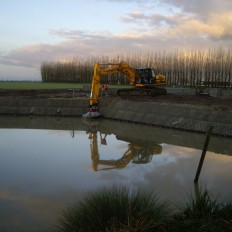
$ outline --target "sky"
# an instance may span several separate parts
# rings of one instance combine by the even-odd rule
[[[0,5],[0,80],[28,80],[41,81],[40,67],[43,62],[53,62],[78,58],[110,56],[118,54],[144,53],[162,51],[202,49],[232,48],[232,0],[130,0],[1,0]]]

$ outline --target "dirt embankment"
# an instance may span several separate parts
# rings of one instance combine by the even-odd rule
[[[215,106],[220,108],[228,109],[232,109],[232,95],[216,97],[211,96],[202,94],[202,95],[182,93],[176,92],[171,91],[174,93],[169,93],[169,91],[167,95],[162,95],[153,97],[147,96],[133,96],[121,98],[125,100],[127,99],[132,101],[145,102],[160,102],[184,104],[208,106]],[[16,98],[35,99],[66,98],[88,97],[90,91],[79,89],[71,89],[49,90],[0,90],[0,98]],[[109,98],[115,97],[116,90],[109,93]]]
[[[194,95],[178,94],[170,93],[170,94],[153,97],[146,97],[148,96],[142,97],[130,97],[126,98],[132,101],[136,101],[141,102],[141,101],[148,102],[171,103],[182,104],[196,105],[203,106],[208,106],[215,107],[219,109],[230,110],[232,109],[232,96],[210,97],[212,96],[202,95]]]
[[[214,97],[206,95],[200,95],[176,92],[171,91],[166,95],[153,97],[147,96],[132,96],[124,98],[116,96],[115,91],[111,91],[107,97],[105,96],[100,99],[100,109],[105,118],[113,119],[146,124],[200,132],[205,132],[209,126],[214,126],[214,133],[220,135],[232,136],[232,95],[218,97]],[[89,91],[68,89],[69,90],[28,90],[24,91],[20,90],[12,91],[4,90],[0,91],[0,115],[19,115],[62,116],[80,116],[88,111],[88,99]]]

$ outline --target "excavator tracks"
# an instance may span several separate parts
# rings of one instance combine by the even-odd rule
[[[167,90],[164,88],[152,87],[154,88],[140,88],[137,87],[133,88],[119,89],[117,92],[118,95],[122,97],[137,96],[154,96],[165,95],[167,94]]]

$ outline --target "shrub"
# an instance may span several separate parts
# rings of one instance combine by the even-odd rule
[[[63,210],[57,226],[60,232],[75,232],[79,231],[90,232],[94,231],[117,232],[151,232],[155,231],[160,232],[199,232],[232,232],[232,203],[220,204],[217,200],[212,198],[206,189],[196,200],[192,196],[187,204],[178,206],[180,211],[174,214],[167,202],[162,202],[154,195],[150,192],[143,192],[129,191],[128,188],[120,187],[115,187],[111,188],[103,188],[94,193],[90,193],[79,203]]]
[[[206,189],[197,199],[191,198],[189,202],[185,206],[180,207],[181,213],[174,216],[173,224],[170,227],[170,231],[175,231],[182,232],[180,231],[207,232],[212,231],[219,232],[232,231],[232,207],[231,203],[226,205],[218,203],[216,199],[212,199],[212,198]]]
[[[117,231],[166,231],[166,227],[165,223],[168,219],[170,210],[166,203],[158,201],[158,199],[152,194],[148,192],[134,192],[136,191],[129,192],[128,188],[119,187],[115,187],[111,189],[104,188],[95,193],[88,195],[85,199],[74,206],[63,211],[60,219],[59,220],[58,227],[60,231],[101,231],[106,231],[110,232]]]

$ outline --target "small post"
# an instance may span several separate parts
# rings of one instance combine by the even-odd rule
[[[200,193],[199,189],[198,182],[195,182],[194,185],[195,194],[196,200],[199,200],[200,198]]]
[[[200,174],[203,164],[207,149],[210,138],[213,128],[213,126],[210,126],[206,136],[206,138],[203,150],[202,151],[201,157],[199,163],[196,175],[194,181],[194,183],[197,183],[199,178]]]

